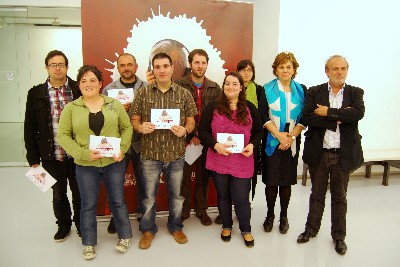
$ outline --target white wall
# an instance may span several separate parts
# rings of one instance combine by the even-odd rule
[[[341,54],[347,57],[350,65],[347,83],[363,88],[365,92],[364,98],[366,109],[365,116],[360,123],[360,129],[364,150],[380,150],[395,149],[400,150],[400,142],[397,134],[400,130],[400,107],[399,103],[400,91],[400,81],[398,77],[400,72],[400,37],[399,33],[400,17],[398,13],[400,9],[400,1],[396,0],[367,1],[357,0],[332,0],[328,1],[314,0],[281,0],[279,43],[279,51],[293,51],[300,63],[299,74],[296,79],[308,86],[316,85],[328,81],[324,72],[324,61],[332,54]]]

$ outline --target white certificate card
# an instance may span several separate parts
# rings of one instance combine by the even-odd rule
[[[240,134],[222,133],[217,133],[217,142],[220,143],[224,144],[227,148],[227,149],[233,153],[241,153],[244,148],[244,134]]]
[[[134,88],[124,88],[122,89],[112,89],[108,90],[108,96],[109,96],[120,101],[122,103],[120,104],[125,104],[132,103],[134,98],[133,89]]]
[[[100,151],[102,156],[107,157],[113,157],[114,154],[118,156],[120,152],[120,148],[121,138],[112,137],[100,136],[90,135],[89,146],[89,150],[95,150]]]
[[[39,165],[38,167],[34,168],[30,168],[26,174],[25,174],[27,178],[33,182],[42,192],[45,192],[50,188],[56,183],[56,181],[43,167]]]
[[[203,146],[199,144],[200,145],[195,145],[192,143],[193,144],[189,144],[186,148],[185,155],[185,161],[190,165],[192,165],[194,162],[202,153]]]
[[[180,125],[180,109],[151,109],[151,123],[155,124],[155,129],[169,129],[174,125]]]

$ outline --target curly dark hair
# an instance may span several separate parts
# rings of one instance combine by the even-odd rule
[[[222,88],[224,88],[227,77],[230,76],[236,77],[239,81],[240,85],[242,89],[239,94],[238,98],[237,107],[236,119],[235,122],[236,122],[243,125],[247,125],[251,122],[248,119],[248,112],[246,104],[246,97],[244,87],[244,82],[240,74],[236,72],[229,72],[225,77],[222,86]],[[230,103],[224,92],[223,92],[220,97],[216,109],[219,114],[224,115],[229,119],[233,121],[234,120],[232,117],[233,112],[230,107]]]

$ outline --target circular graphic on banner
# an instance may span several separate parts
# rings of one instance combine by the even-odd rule
[[[203,21],[197,22],[195,17],[191,18],[187,18],[185,14],[170,18],[169,12],[164,16],[159,8],[159,14],[155,15],[152,9],[152,16],[145,21],[141,21],[137,20],[137,24],[133,25],[131,32],[132,36],[127,38],[128,44],[124,51],[125,53],[129,53],[135,56],[139,67],[136,74],[142,79],[146,77],[146,72],[151,62],[151,55],[154,54],[155,47],[159,46],[162,52],[166,51],[171,57],[177,73],[174,79],[179,79],[181,75],[185,75],[188,71],[184,66],[188,67],[187,58],[188,51],[198,48],[204,49],[208,54],[209,60],[206,77],[220,84],[222,83],[224,78],[226,69],[223,68],[225,61],[220,58],[221,52],[217,50],[214,46],[210,44],[211,37],[207,35],[206,30],[201,26]],[[117,69],[117,61],[105,60],[115,66],[110,69],[105,69],[111,72],[111,77],[113,81],[117,80],[120,76]],[[116,53],[117,58],[120,56]],[[186,57],[186,59],[181,58]]]

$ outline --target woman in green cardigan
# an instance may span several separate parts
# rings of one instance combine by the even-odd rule
[[[132,131],[130,120],[125,110],[118,100],[100,94],[103,82],[101,73],[95,66],[85,65],[78,71],[77,80],[82,94],[80,98],[67,104],[61,114],[57,137],[59,143],[66,152],[73,157],[76,165],[76,175],[81,197],[81,228],[82,242],[84,246],[83,253],[84,259],[92,259],[96,256],[95,248],[97,241],[96,209],[100,182],[103,181],[107,191],[110,209],[114,217],[118,238],[116,250],[125,253],[130,244],[129,239],[133,237],[124,195],[125,169],[123,158],[131,143]],[[107,157],[98,149],[89,149],[90,135],[108,137],[120,138],[120,152]]]

